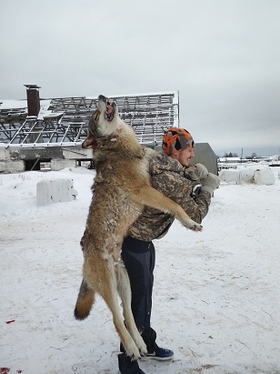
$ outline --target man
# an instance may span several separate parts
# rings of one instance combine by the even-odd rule
[[[124,240],[122,247],[122,259],[125,265],[130,279],[132,294],[132,310],[136,324],[147,346],[148,353],[147,357],[159,360],[171,360],[174,354],[172,350],[159,347],[156,343],[156,331],[150,326],[152,303],[153,273],[155,262],[155,250],[152,240],[161,238],[166,234],[174,220],[174,217],[153,208],[146,207],[141,215],[129,230],[128,235]],[[164,133],[162,146],[163,151],[158,153],[150,163],[151,185],[164,194],[178,203],[189,215],[192,219],[199,223],[207,214],[213,192],[219,185],[219,178],[213,174],[209,174],[206,168],[199,164],[195,168],[191,167],[189,162],[194,156],[194,142],[190,133],[186,129],[170,128]],[[137,361],[131,361],[130,357],[126,355],[121,344],[122,353],[118,355],[119,370],[121,374],[145,374],[140,368]]]

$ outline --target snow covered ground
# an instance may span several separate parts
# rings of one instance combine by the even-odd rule
[[[243,183],[239,185],[222,183],[213,200],[208,215],[203,221],[204,229],[202,233],[187,231],[176,221],[166,237],[155,242],[157,250],[153,315],[153,327],[158,331],[158,344],[174,349],[175,355],[173,362],[144,361],[139,364],[146,373],[177,374],[215,374],[280,373],[280,191],[279,168],[273,168],[277,181],[271,186],[249,184]],[[72,315],[81,279],[82,255],[79,242],[83,232],[91,198],[91,188],[94,172],[83,168],[77,168],[54,172],[28,172],[17,174],[0,175],[0,269],[1,291],[0,318],[0,373],[49,374],[104,374],[117,373],[118,336],[114,329],[110,314],[100,297],[86,321],[76,321]],[[73,178],[75,188],[78,192],[77,199],[66,203],[58,203],[41,207],[36,207],[36,185],[42,178],[50,177]]]

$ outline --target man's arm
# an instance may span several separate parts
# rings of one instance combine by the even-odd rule
[[[172,172],[163,172],[163,173],[152,176],[151,181],[151,185],[159,191],[173,200],[180,205],[189,216],[196,222],[201,223],[203,219],[208,212],[209,206],[211,202],[211,194],[205,191],[201,191],[198,196],[194,197],[192,193],[193,189],[200,181],[200,180],[193,181],[176,173]]]
[[[194,221],[201,223],[202,219],[206,216],[211,200],[211,193],[202,191],[197,197],[193,197],[192,193],[194,186],[201,182],[198,177],[194,178],[196,180],[190,180],[185,173],[185,168],[181,166],[179,162],[161,153],[155,155],[150,164],[151,184],[153,187],[179,204]],[[129,229],[128,235],[140,240],[149,241],[163,237],[167,232],[174,220],[173,216],[153,208],[145,207],[143,213]]]
[[[211,200],[211,193],[202,191],[197,198],[191,197],[191,193],[194,186],[197,182],[191,181],[176,173],[169,172],[165,172],[160,175],[153,176],[151,179],[152,186],[179,204],[193,220],[200,223],[207,213]],[[127,234],[139,240],[150,241],[163,237],[168,231],[174,220],[174,216],[153,208],[145,207],[143,212],[130,228]]]

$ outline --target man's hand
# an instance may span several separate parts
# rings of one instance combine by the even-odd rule
[[[214,190],[218,188],[220,184],[220,179],[215,175],[211,173],[209,173],[207,177],[201,180],[202,189],[200,190],[209,192],[211,195],[212,197]]]
[[[202,179],[206,178],[208,174],[208,170],[207,169],[204,165],[200,164],[196,164],[196,165],[193,166],[193,165],[184,168],[184,176],[188,179],[193,181],[197,181],[199,184],[199,180]]]
[[[205,179],[208,175],[209,174],[207,168],[202,164],[199,163],[195,165],[195,171],[196,175],[200,178],[198,179]]]

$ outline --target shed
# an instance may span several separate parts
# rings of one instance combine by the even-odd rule
[[[216,175],[218,174],[217,156],[209,144],[210,143],[195,143],[195,158],[192,159],[191,162],[192,165],[199,163],[203,164],[208,170],[210,172]]]

